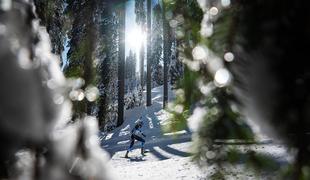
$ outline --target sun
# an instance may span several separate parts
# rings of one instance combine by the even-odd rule
[[[139,52],[143,42],[145,44],[146,41],[146,37],[145,32],[142,31],[140,27],[134,27],[126,36],[126,42],[129,47],[130,50],[131,48],[134,52],[138,53]]]

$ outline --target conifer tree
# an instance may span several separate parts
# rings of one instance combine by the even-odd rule
[[[126,2],[121,0],[118,11],[119,15],[119,32],[118,30],[119,36],[119,43],[118,62],[118,110],[118,115],[117,126],[119,126],[123,124],[124,120],[124,104],[125,76],[125,30],[126,6]]]
[[[140,26],[141,30],[142,33],[146,33],[146,15],[145,4],[145,0],[135,0],[135,9],[136,19],[136,23]],[[144,68],[145,50],[145,45],[143,42],[141,45],[139,54],[140,68],[139,73],[140,71],[140,84],[143,89],[144,87],[145,78],[144,75]]]
[[[152,66],[151,48],[152,48],[151,43],[151,10],[152,2],[151,0],[147,0],[147,75],[146,80],[147,84],[146,93],[146,106],[151,106],[152,104],[151,94],[152,86],[152,81],[151,76],[152,72],[151,64]]]

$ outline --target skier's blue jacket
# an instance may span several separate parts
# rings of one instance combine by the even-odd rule
[[[135,136],[142,137],[140,138],[145,137],[144,133],[141,131],[141,126],[137,124],[132,130],[131,133],[132,137],[133,135]]]

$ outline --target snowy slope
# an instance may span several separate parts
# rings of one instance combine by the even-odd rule
[[[214,172],[214,168],[211,166],[207,168],[203,171],[196,166],[191,160],[190,154],[191,150],[191,134],[187,129],[180,132],[177,138],[170,134],[163,134],[161,128],[161,124],[167,120],[167,116],[162,109],[162,86],[152,89],[152,106],[148,107],[139,107],[125,111],[125,121],[123,125],[102,137],[101,144],[104,149],[110,154],[110,160],[108,164],[113,170],[118,179],[135,180],[161,180],[165,179],[169,180],[178,179],[206,179],[206,175]],[[143,132],[147,135],[145,147],[149,151],[145,157],[140,155],[140,143],[136,143],[133,151],[129,154],[130,158],[123,158],[129,145],[130,131],[133,127],[135,122],[141,115],[144,122]],[[247,146],[238,145],[241,148],[250,148],[259,152],[268,153],[284,164],[289,161],[291,161],[290,156],[287,156],[287,151],[284,146],[277,143],[266,143],[266,144]],[[234,167],[234,173],[227,175],[228,179],[268,179],[273,178],[273,175],[267,174],[262,174],[258,177],[245,170],[243,165]],[[171,90],[169,93],[170,101],[175,96]]]
[[[186,130],[179,132],[179,136],[177,138],[171,134],[164,134],[161,129],[161,124],[165,121],[167,117],[165,113],[162,109],[162,104],[163,86],[152,89],[152,106],[148,107],[139,107],[125,111],[125,121],[122,126],[105,135],[102,140],[102,147],[110,154],[111,158],[109,164],[114,170],[115,174],[118,174],[120,179],[124,179],[128,180],[135,179],[175,179],[187,177],[186,179],[196,179],[204,176],[196,166],[190,161],[191,133]],[[142,116],[144,123],[143,132],[147,135],[145,147],[149,152],[143,158],[140,154],[140,143],[135,142],[134,150],[129,154],[130,158],[124,158],[125,152],[129,145],[130,131],[133,127],[136,120]],[[170,89],[169,94],[170,101],[174,98],[174,94]]]
[[[161,128],[161,122],[166,120],[166,117],[163,110],[162,111],[162,106],[163,102],[162,101],[163,88],[164,87],[160,86],[152,89],[152,106],[148,107],[142,106],[127,110],[125,112],[123,125],[106,134],[102,138],[102,147],[106,149],[109,152],[113,151],[113,149],[121,149],[128,146],[129,140],[130,130],[134,127],[135,121],[141,117],[144,122],[144,125],[142,129],[144,133],[147,136],[146,141],[146,145],[154,142],[163,140],[165,141],[170,138],[173,138],[168,136],[163,135]],[[174,96],[174,95],[171,89],[168,94],[171,100]],[[184,132],[183,136],[188,136],[187,140],[191,136],[189,132]]]

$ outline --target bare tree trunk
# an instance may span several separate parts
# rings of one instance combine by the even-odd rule
[[[168,60],[169,62],[171,48],[169,39],[170,33],[170,27],[168,22],[166,19],[165,15],[166,11],[165,7],[165,3],[163,1],[163,28],[164,39],[163,49],[164,51],[163,55],[164,67],[163,69],[164,73],[164,77],[163,94],[163,108],[165,108],[167,104],[168,100]]]
[[[88,85],[91,85],[94,78],[93,61],[93,54],[95,47],[96,28],[93,20],[95,11],[96,5],[94,0],[88,1],[89,5],[85,8],[88,8],[85,14],[85,16],[88,20],[89,22],[88,26],[86,30],[87,36],[86,34],[87,42],[87,50],[85,54],[84,69],[84,73],[83,77],[85,81],[85,84],[84,89],[86,89]],[[92,108],[94,104],[95,103],[88,101],[85,97],[84,101],[85,101],[85,112],[89,115],[91,115]]]
[[[151,98],[151,60],[152,62],[151,55],[151,0],[147,0],[147,101],[146,105],[149,106],[151,106],[152,103]]]
[[[144,48],[144,43],[142,43],[140,51],[140,81],[142,89],[144,88],[144,81],[145,83],[144,76],[144,53],[145,55]]]
[[[125,68],[124,63],[125,65],[125,29],[126,7],[126,3],[127,2],[123,1],[120,6],[121,6],[119,10],[119,51],[118,74],[118,117],[117,126],[119,126],[123,124],[124,120],[124,88],[125,78],[124,74]]]

